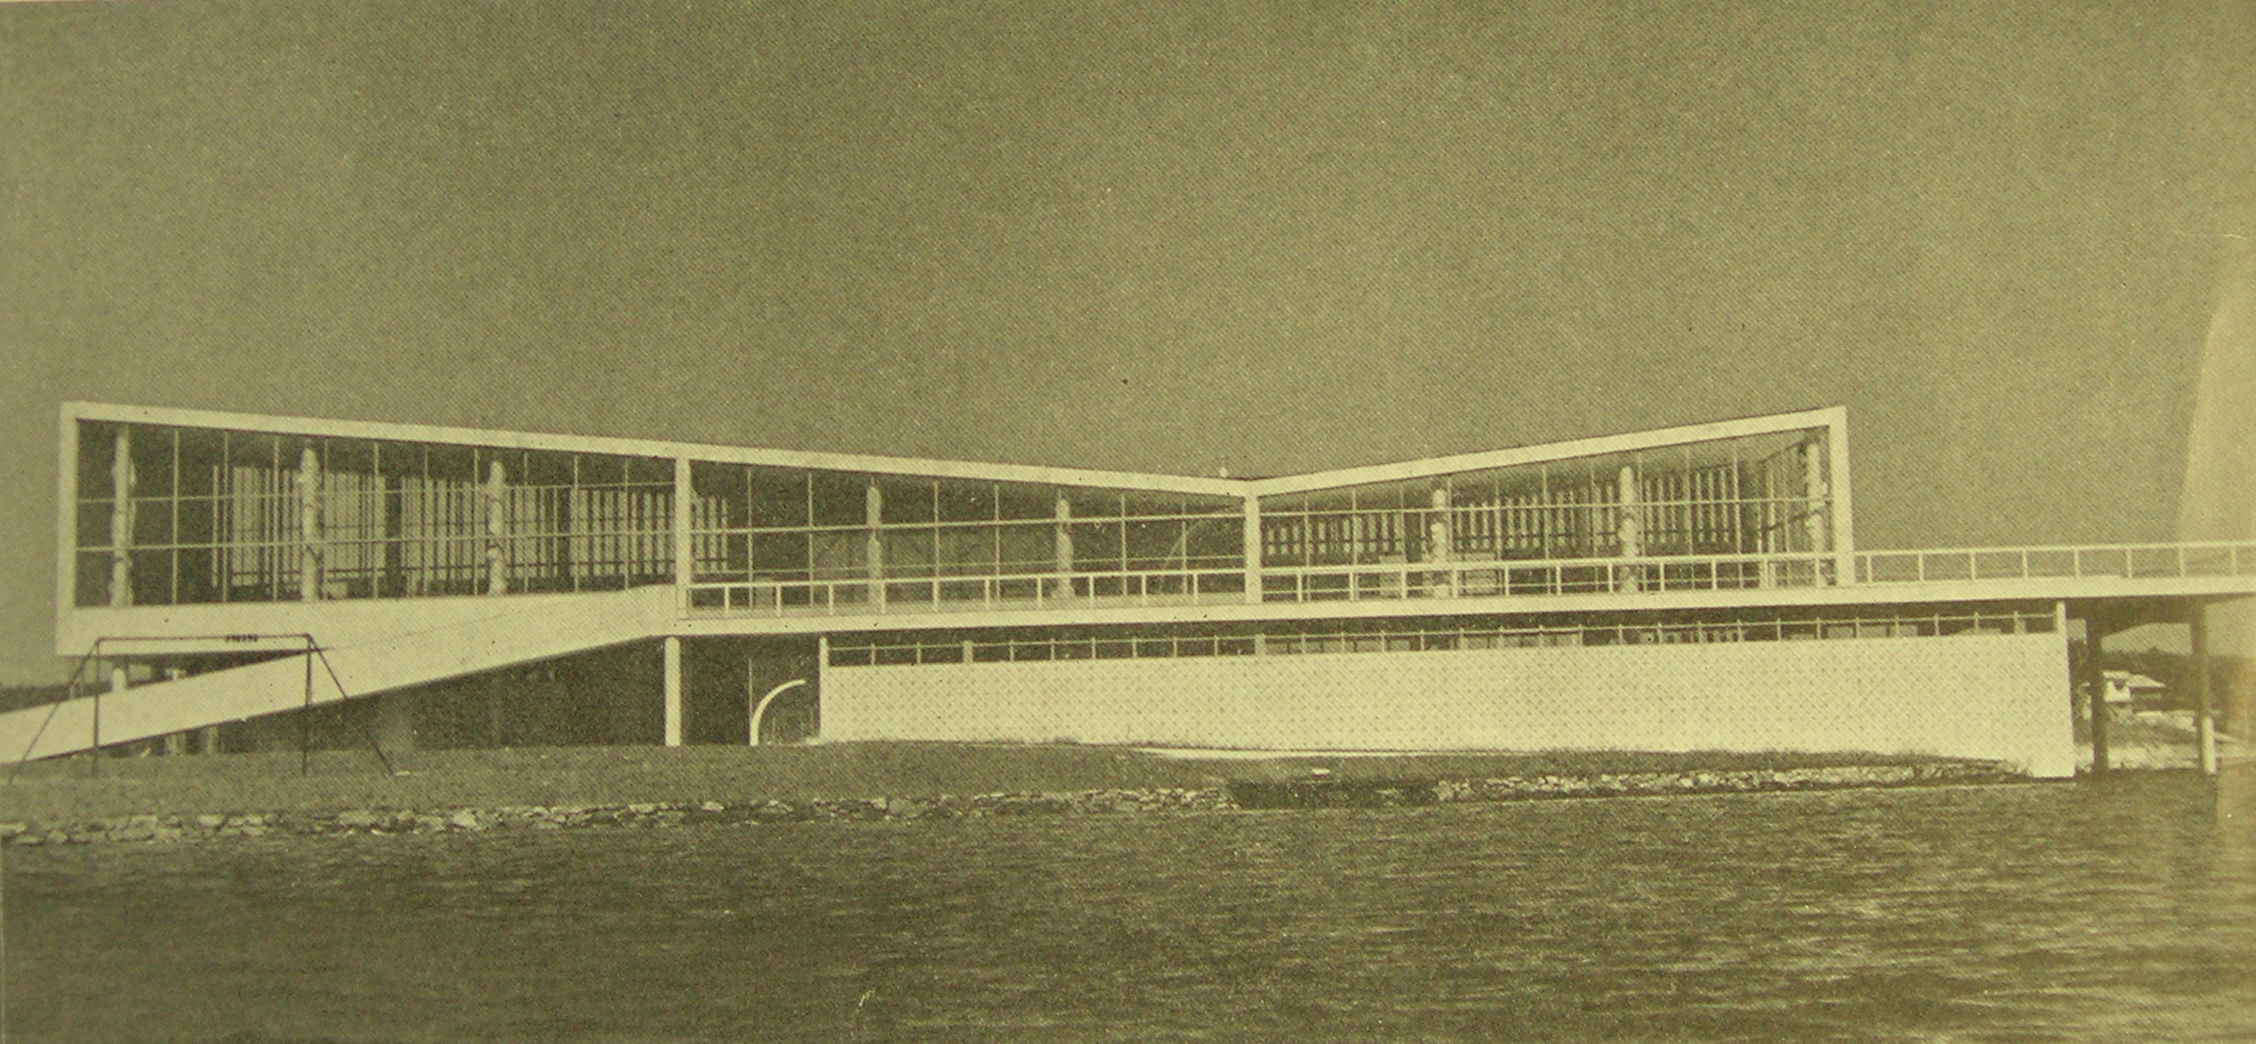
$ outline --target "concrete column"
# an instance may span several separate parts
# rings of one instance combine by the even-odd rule
[[[1621,557],[1638,558],[1643,554],[1642,539],[1643,527],[1639,502],[1638,473],[1633,465],[1623,465],[1618,475],[1618,501],[1620,509],[1617,531]]]
[[[1617,532],[1621,558],[1637,558],[1643,555],[1643,520],[1641,515],[1638,471],[1633,465],[1622,465],[1617,480],[1617,498],[1619,505]],[[1642,586],[1640,572],[1635,568],[1619,568],[1620,591],[1640,591]]]
[[[487,571],[487,595],[502,595],[508,592],[508,559],[505,541],[507,534],[507,476],[504,464],[498,459],[489,462],[484,487],[485,524]]]
[[[307,446],[301,450],[297,471],[299,536],[300,548],[298,568],[299,598],[303,601],[318,601],[322,594],[322,535],[321,500],[323,479],[320,456],[315,447]]]
[[[220,729],[217,725],[204,727],[198,731],[199,735],[197,746],[199,754],[212,755],[220,753]]]
[[[132,499],[137,485],[131,455],[131,426],[121,426],[115,443],[112,463],[111,566],[109,605],[121,607],[133,604],[131,547],[136,515]]]
[[[1830,529],[1827,518],[1827,487],[1824,471],[1824,456],[1816,443],[1806,443],[1798,450],[1802,465],[1805,503],[1805,524],[1808,536],[1809,550],[1814,553],[1825,553],[1830,547]]]
[[[375,478],[380,491],[378,502],[383,540],[381,546],[380,570],[381,586],[380,597],[398,597],[407,595],[403,558],[405,494],[401,475],[380,475]]]
[[[2084,688],[2089,692],[2088,713],[2093,761],[2091,773],[2095,778],[2107,775],[2110,770],[2110,758],[2104,670],[2100,658],[2105,630],[2097,618],[2086,616],[2086,657],[2080,671]]]
[[[689,590],[695,575],[695,553],[693,529],[695,508],[695,494],[691,461],[686,458],[676,458],[674,462],[674,479],[672,542],[673,572],[679,606],[684,609],[688,607]]]
[[[1070,598],[1074,594],[1071,576],[1074,570],[1074,549],[1070,527],[1072,516],[1071,501],[1060,491],[1055,497],[1053,515],[1054,572],[1059,575],[1051,581],[1053,598]]]
[[[663,640],[663,742],[666,747],[682,746],[683,726],[683,692],[682,643],[679,637],[669,636]]]
[[[1451,491],[1445,483],[1432,488],[1429,499],[1430,511],[1427,524],[1425,560],[1440,567],[1453,563],[1453,529],[1451,513]],[[1430,576],[1428,593],[1435,597],[1452,597],[1455,591],[1454,578],[1446,573]]]
[[[873,611],[881,611],[885,603],[884,554],[882,523],[883,494],[874,477],[865,488],[865,522],[867,527],[864,553],[867,588],[866,600]]]
[[[1264,548],[1259,498],[1248,494],[1244,499],[1243,523],[1241,549],[1245,579],[1244,601],[1249,604],[1259,604],[1264,598],[1263,561]]]
[[[1835,584],[1848,584],[1857,582],[1853,525],[1853,507],[1845,413],[1842,420],[1829,427],[1827,449],[1828,491],[1831,541],[1836,563]]]
[[[2197,735],[2199,767],[2204,776],[2215,776],[2218,771],[2217,749],[2212,694],[2209,631],[2205,604],[2195,600],[2189,604],[2188,619],[2190,635],[2190,668],[2193,673],[2193,692]]]

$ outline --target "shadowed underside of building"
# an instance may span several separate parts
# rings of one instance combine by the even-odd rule
[[[2071,640],[2164,619],[2198,623],[2206,605],[2256,594],[2256,544],[1870,551],[1855,547],[1845,411],[1812,411],[1299,476],[1237,480],[799,452],[72,403],[61,415],[57,651],[80,659],[80,696],[0,716],[0,751],[32,758],[127,745],[175,752],[375,742],[383,747],[575,743],[729,743],[869,739],[1051,741],[1281,749],[1850,750],[2000,759],[2041,777],[2074,772]]]

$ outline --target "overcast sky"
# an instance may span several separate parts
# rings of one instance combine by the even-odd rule
[[[2201,354],[2230,237],[2256,234],[2256,5],[2240,2],[1630,4],[844,3],[785,4],[0,4],[0,586],[0,682],[51,678],[54,409],[72,399],[1205,474],[1303,471],[1836,403],[1850,407],[1860,543],[1872,547],[2171,539]]]

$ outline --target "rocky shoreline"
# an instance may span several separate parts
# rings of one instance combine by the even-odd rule
[[[1521,776],[1446,780],[1390,780],[1321,776],[1285,781],[1241,781],[1210,788],[1163,788],[1042,793],[995,793],[958,797],[668,802],[416,810],[351,809],[334,812],[245,812],[124,816],[66,821],[0,822],[0,843],[16,846],[144,842],[188,842],[257,837],[468,833],[721,824],[753,825],[832,821],[896,821],[1080,814],[1207,813],[1262,809],[1387,807],[1576,798],[1821,790],[2010,782],[2026,778],[2002,766],[1974,762],[1763,770]]]

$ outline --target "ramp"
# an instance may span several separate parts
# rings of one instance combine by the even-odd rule
[[[665,634],[676,612],[674,587],[656,586],[617,592],[436,601],[410,623],[395,614],[378,615],[381,624],[339,622],[334,634],[312,633],[327,662],[312,664],[311,703],[324,704]],[[207,674],[133,687],[87,697],[0,714],[0,758],[31,760],[88,750],[98,741],[105,745],[161,736],[301,708],[307,704],[307,658],[301,654]]]

